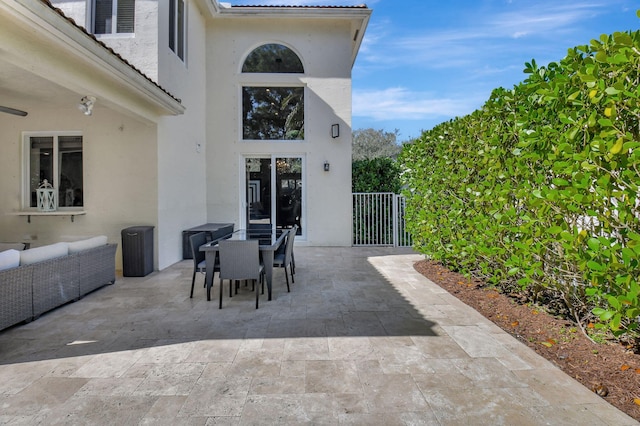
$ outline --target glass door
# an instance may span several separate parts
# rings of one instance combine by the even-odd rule
[[[246,217],[247,228],[265,228],[272,229],[271,186],[271,158],[245,158],[246,185],[246,209],[245,213]]]
[[[299,226],[297,235],[303,235],[303,214],[304,210],[303,159],[299,157],[272,156],[267,158],[245,158],[245,180],[246,198],[245,221],[249,229],[279,230],[291,228],[295,223]]]
[[[302,205],[303,201],[302,192],[303,188],[302,173],[302,158],[296,157],[281,157],[275,159],[275,186],[274,190],[275,194],[276,218],[277,229],[285,229],[292,228],[294,224],[298,225],[298,235],[302,235]]]

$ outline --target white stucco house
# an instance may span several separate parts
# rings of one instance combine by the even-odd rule
[[[122,229],[139,225],[154,226],[154,269],[163,269],[182,259],[182,230],[208,222],[232,222],[238,230],[252,223],[271,223],[273,227],[301,226],[296,244],[350,246],[351,238],[351,71],[372,11],[364,5],[348,7],[232,6],[212,0],[0,0],[0,241],[22,241],[38,246],[58,241],[70,241],[101,234],[118,243]],[[37,209],[36,190],[45,178],[54,185],[58,210],[45,213]],[[117,268],[123,262],[117,254]]]

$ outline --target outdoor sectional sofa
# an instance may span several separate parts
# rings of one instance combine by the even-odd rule
[[[62,242],[21,251],[13,249],[0,252],[0,330],[22,322],[28,322],[38,318],[41,314],[72,301],[76,301],[88,293],[98,288],[115,282],[115,255],[117,244],[107,244],[107,236],[100,236],[74,242]]]

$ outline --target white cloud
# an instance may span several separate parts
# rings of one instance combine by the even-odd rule
[[[482,105],[480,100],[467,95],[459,98],[438,98],[429,93],[413,91],[403,87],[394,87],[380,90],[353,90],[353,115],[359,117],[368,117],[376,121],[397,120],[423,120],[435,118],[459,116],[468,114]]]
[[[576,23],[582,22],[604,12],[610,5],[600,2],[575,2],[570,5],[561,5],[551,4],[545,5],[533,4],[519,10],[498,14],[489,21],[489,28],[495,30],[498,35],[506,35],[516,38],[533,34],[542,34],[555,31],[564,32]]]
[[[470,67],[474,64],[487,62],[488,58],[508,56],[526,51],[533,55],[551,40],[564,36],[569,32],[584,30],[584,22],[604,12],[611,6],[606,3],[594,1],[573,2],[569,5],[557,5],[555,1],[546,1],[515,8],[514,4],[498,9],[479,12],[460,18],[465,23],[457,25],[455,29],[425,26],[422,32],[406,33],[397,21],[394,28],[389,22],[382,26],[370,26],[365,37],[365,49],[361,51],[359,65],[376,68],[401,68],[405,66],[414,66],[431,69],[456,68]]]

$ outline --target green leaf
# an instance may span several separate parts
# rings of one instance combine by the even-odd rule
[[[549,228],[548,231],[550,234],[555,235],[559,234],[562,232],[563,228],[559,226],[553,226]]]
[[[567,99],[571,101],[575,100],[580,94],[581,92],[579,89],[568,96]]]
[[[615,314],[611,320],[610,325],[611,329],[614,331],[616,331],[620,329],[621,319],[622,319],[621,314],[617,313],[619,314]]]
[[[622,306],[621,302],[615,297],[610,295],[610,296],[607,297],[607,300],[610,306],[611,306],[617,310],[620,310]]]
[[[588,247],[592,250],[594,251],[598,251],[600,247],[600,242],[598,239],[594,238],[589,238],[587,242]]]
[[[621,152],[623,147],[624,142],[623,138],[619,138],[614,145],[610,150],[611,153],[613,154],[617,154]]]
[[[603,321],[607,321],[611,319],[611,318],[616,314],[612,311],[605,310],[604,312],[599,315],[600,320]]]
[[[508,275],[511,276],[517,274],[520,270],[520,268],[515,267],[508,270]]]
[[[580,74],[580,79],[584,82],[595,82],[598,80],[593,75],[585,74]]]
[[[606,63],[608,58],[606,52],[602,51],[598,51],[595,56],[596,61],[604,63]]]
[[[589,269],[600,272],[605,270],[605,267],[599,263],[592,260],[591,260],[587,262],[587,265]]]
[[[640,241],[640,234],[635,233],[633,232],[629,232],[627,235],[627,237],[635,241]]]

